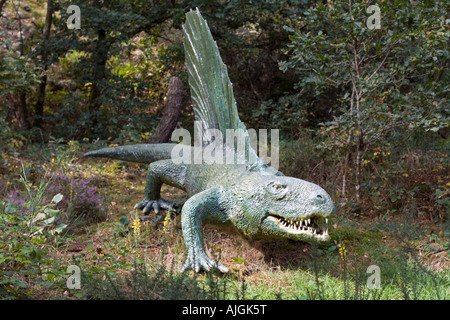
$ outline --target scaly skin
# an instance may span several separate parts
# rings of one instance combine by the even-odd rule
[[[223,151],[228,152],[245,161],[237,161],[233,164],[221,164],[206,162],[195,164],[196,155],[212,144],[212,137],[207,135],[206,129],[217,129],[223,133],[228,129],[233,129],[246,135],[246,128],[239,119],[231,83],[228,77],[226,67],[221,60],[217,46],[213,40],[206,23],[197,10],[186,13],[186,24],[184,28],[186,60],[196,119],[200,124],[200,137],[205,144],[200,147],[187,147],[181,152],[190,152],[191,159],[189,163],[173,161],[172,152],[177,144],[130,145],[88,152],[84,156],[105,157],[149,164],[144,199],[136,205],[145,214],[153,210],[158,213],[160,209],[177,208],[176,204],[161,198],[160,193],[162,184],[172,185],[186,192],[189,196],[182,209],[182,229],[187,251],[187,258],[182,270],[207,271],[216,268],[223,272],[228,270],[225,266],[209,258],[205,251],[203,241],[203,228],[206,224],[240,233],[244,237],[252,239],[288,238],[305,241],[327,241],[329,237],[326,225],[328,218],[336,211],[332,200],[325,190],[312,183],[284,175],[263,163],[245,141],[249,156],[234,146],[234,141],[225,141]]]

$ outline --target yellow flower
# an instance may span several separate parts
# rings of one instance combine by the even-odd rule
[[[341,257],[342,260],[345,261],[345,258],[347,254],[347,251],[344,245],[342,244],[341,244],[339,249],[339,253]]]
[[[169,227],[171,222],[170,218],[170,214],[169,211],[166,215],[163,226],[163,232],[166,232],[168,227]]]
[[[133,228],[135,233],[138,235],[140,234],[140,230],[141,226],[140,220],[138,215],[137,214],[133,220],[133,223],[132,228]]]

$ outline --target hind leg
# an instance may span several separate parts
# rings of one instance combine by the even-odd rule
[[[160,209],[179,211],[179,208],[178,204],[162,198],[160,196],[161,187],[163,183],[176,187],[184,191],[184,180],[186,168],[184,164],[176,164],[171,160],[161,160],[151,163],[149,166],[146,181],[145,194],[145,198],[135,206],[135,209],[141,209],[144,214],[148,214],[152,209],[158,214]]]

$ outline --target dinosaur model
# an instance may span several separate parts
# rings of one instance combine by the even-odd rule
[[[209,271],[216,268],[223,272],[228,272],[227,267],[211,259],[206,253],[203,242],[203,227],[207,224],[219,229],[236,232],[247,238],[254,239],[287,238],[305,241],[325,241],[329,239],[327,223],[329,218],[336,210],[331,198],[326,191],[317,185],[300,179],[285,176],[280,172],[269,166],[257,156],[248,138],[248,131],[239,118],[232,87],[225,64],[222,62],[217,45],[213,39],[207,24],[198,10],[186,13],[186,21],[183,27],[186,64],[196,119],[196,129],[202,143],[196,146],[184,145],[181,150],[179,143],[143,144],[106,148],[85,153],[85,156],[110,158],[149,164],[144,199],[135,206],[146,214],[152,209],[157,213],[162,209],[176,208],[176,204],[160,197],[161,184],[167,184],[185,191],[189,197],[182,207],[181,218],[183,236],[187,250],[187,257],[182,270]],[[236,138],[242,137],[247,151],[243,152],[235,146],[234,138],[223,139],[221,146],[224,154],[230,155],[235,161],[223,163],[217,162],[173,161],[174,154],[190,153],[188,158],[195,160],[204,150],[218,141],[216,136],[210,134],[210,129],[216,129],[222,132],[231,129],[237,131]]]

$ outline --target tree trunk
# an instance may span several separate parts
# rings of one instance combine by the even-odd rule
[[[342,185],[341,200],[345,202],[346,204],[347,200],[347,174],[350,161],[352,140],[353,140],[353,130],[351,127],[348,131],[348,135],[346,143],[346,151],[344,163],[342,169],[343,174],[342,177]],[[353,88],[350,103],[350,114],[354,113],[353,112],[354,106],[355,91],[355,88]]]
[[[37,97],[37,101],[35,107],[35,115],[34,126],[41,127],[43,118],[43,111],[45,99],[45,92],[47,81],[47,72],[48,54],[48,50],[47,46],[50,34],[52,22],[53,7],[53,0],[47,0],[47,10],[45,24],[43,32],[43,45],[42,43],[43,50],[41,58],[41,63],[43,70],[43,75],[40,83],[38,89]]]
[[[363,139],[364,135],[361,120],[361,104],[362,89],[358,90],[358,86],[360,85],[360,62],[358,58],[359,46],[358,42],[355,38],[353,51],[354,55],[354,68],[355,72],[354,77],[352,81],[355,101],[356,109],[356,117],[357,133],[354,135],[358,137],[358,141],[356,145],[356,152],[355,175],[355,195],[358,208],[360,208],[361,198],[361,188],[363,151],[364,143]]]
[[[171,77],[169,83],[168,91],[165,103],[165,107],[163,111],[162,117],[153,135],[149,138],[149,143],[164,143],[169,141],[171,137],[173,130],[175,129],[181,112],[183,96],[183,82],[179,78],[175,77]]]
[[[31,123],[29,119],[27,100],[27,90],[24,88],[18,91],[19,100],[18,107],[20,114],[20,118],[23,118],[22,127],[24,124],[26,128],[29,129],[31,128]],[[17,16],[18,22],[20,43],[19,48],[20,56],[23,57],[24,53],[25,41],[23,36],[22,17],[19,13],[17,6],[13,2],[13,6]]]
[[[98,32],[98,37],[95,54],[93,58],[93,65],[94,65],[92,77],[92,83],[91,90],[89,98],[88,105],[89,112],[94,112],[98,110],[101,105],[99,98],[101,95],[101,82],[105,79],[106,73],[106,63],[108,58],[109,46],[106,40],[106,34],[105,30],[101,29]]]
[[[31,124],[29,120],[28,113],[28,108],[27,104],[26,91],[25,92],[24,90],[20,92],[19,97],[19,111],[20,109],[21,116],[23,119],[23,123],[27,129],[30,129],[31,128]]]

